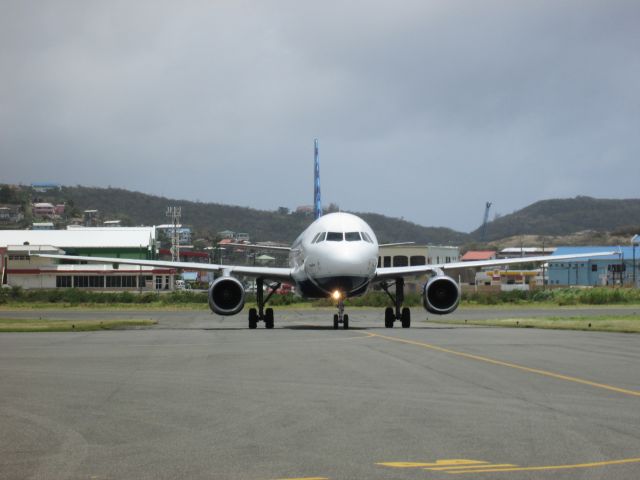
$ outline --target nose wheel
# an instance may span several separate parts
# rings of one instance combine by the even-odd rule
[[[338,303],[338,313],[334,314],[333,325],[333,329],[338,329],[341,324],[344,330],[349,329],[349,315],[344,313],[344,303],[342,299]]]

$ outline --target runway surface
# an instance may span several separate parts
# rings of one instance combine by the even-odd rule
[[[245,315],[224,319],[204,312],[129,312],[125,315],[157,316],[160,324],[152,329],[82,333],[0,333],[0,478],[93,479],[162,478],[245,479],[483,479],[640,479],[640,335],[437,325],[422,321],[414,308],[414,325],[410,330],[381,328],[382,312],[375,310],[350,311],[352,330],[332,330],[329,310],[277,311],[276,330],[247,330]],[[123,318],[122,313],[93,312]]]

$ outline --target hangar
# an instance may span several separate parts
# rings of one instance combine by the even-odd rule
[[[0,231],[0,262],[2,285],[17,286],[29,289],[34,288],[76,288],[116,290],[164,290],[173,289],[174,285],[175,269],[110,265],[65,262],[57,263],[53,260],[30,256],[32,252],[45,253],[64,253],[78,255],[141,259],[155,259],[157,250],[155,231],[155,227],[115,227],[107,228],[73,227],[66,230],[10,230]]]

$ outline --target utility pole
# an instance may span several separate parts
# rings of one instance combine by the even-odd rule
[[[166,212],[166,216],[171,219],[171,222],[173,226],[172,230],[171,241],[171,249],[172,261],[180,261],[180,254],[179,250],[180,246],[179,237],[179,233],[181,212],[181,207],[172,206],[174,207],[168,207]]]
[[[633,288],[637,288],[636,271],[636,248],[638,245],[640,241],[640,235],[636,235],[630,240],[632,240],[633,262]]]

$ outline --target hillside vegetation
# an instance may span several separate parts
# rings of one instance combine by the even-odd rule
[[[571,199],[555,199],[539,201],[527,207],[488,223],[487,228],[487,240],[491,241],[521,235],[556,236],[568,235],[587,230],[598,232],[613,232],[618,231],[622,234],[640,231],[640,199],[598,199],[582,196]],[[475,240],[479,240],[481,235],[481,227],[469,235]]]
[[[290,243],[307,227],[313,218],[309,214],[290,212],[286,209],[275,211],[267,211],[235,206],[172,199],[114,188],[93,188],[78,186],[74,187],[64,187],[59,191],[54,191],[39,195],[41,200],[56,202],[69,202],[75,210],[98,209],[103,219],[123,219],[123,224],[134,225],[150,225],[168,223],[165,214],[167,206],[182,206],[182,219],[185,224],[193,227],[197,237],[213,238],[217,232],[225,230],[248,233],[254,241],[272,240]],[[380,242],[414,241],[420,243],[431,243],[461,245],[468,239],[468,234],[445,228],[424,227],[407,221],[370,213],[357,213],[372,226]]]
[[[165,213],[168,206],[182,206],[182,221],[194,229],[194,238],[214,239],[218,231],[229,230],[248,233],[253,241],[269,240],[290,243],[313,220],[310,214],[291,212],[285,208],[269,211],[236,206],[173,199],[115,188],[95,188],[76,186],[38,194],[25,186],[16,191],[3,187],[0,192],[5,203],[19,203],[24,205],[25,217],[22,228],[29,225],[31,220],[28,206],[30,201],[43,201],[55,203],[67,203],[67,216],[80,215],[84,209],[98,209],[102,220],[121,219],[123,225],[156,225],[168,222]],[[602,199],[580,196],[572,199],[556,199],[539,201],[522,209],[489,222],[485,246],[556,245],[622,244],[631,236],[640,232],[640,199]],[[354,212],[370,224],[381,243],[411,241],[418,243],[446,244],[480,248],[481,227],[469,234],[442,227],[427,227],[403,220],[374,213]]]

